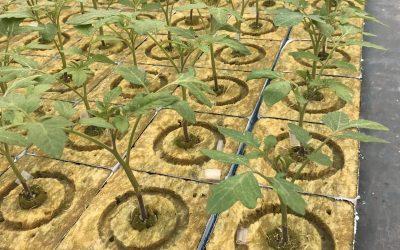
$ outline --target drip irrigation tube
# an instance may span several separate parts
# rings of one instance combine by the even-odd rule
[[[256,123],[259,119],[259,110],[261,106],[263,98],[263,93],[265,89],[270,83],[271,79],[267,79],[264,84],[257,101],[252,113],[249,118],[245,131],[246,131],[251,133]],[[208,221],[197,248],[197,250],[205,250],[210,237],[213,231],[218,220],[219,214],[212,214]],[[283,49],[288,42],[289,38],[292,28],[289,28],[282,41],[279,49],[272,64],[271,69],[274,70],[276,66],[281,54]],[[239,166],[238,164],[232,164],[230,169],[225,179],[235,175],[237,170]],[[246,144],[241,143],[237,151],[236,155],[243,155],[245,148]]]

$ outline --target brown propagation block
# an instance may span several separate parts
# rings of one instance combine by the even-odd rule
[[[307,11],[308,13],[312,13],[317,9],[321,8],[322,6],[325,2],[324,0],[311,0],[310,3],[309,7]],[[366,5],[358,3],[356,0],[343,0],[342,2],[348,6],[354,8],[354,7],[364,9]]]
[[[121,168],[108,182],[79,220],[61,243],[57,249],[115,249],[124,248],[135,249],[195,249],[199,241],[209,216],[206,212],[206,204],[209,191],[209,185],[179,179],[156,175],[150,175],[138,172],[134,173],[142,187],[144,194],[144,202],[155,207],[160,207],[162,212],[158,218],[160,223],[151,228],[146,229],[141,232],[133,229],[129,223],[129,213],[138,205],[133,190],[123,170]],[[169,215],[163,215],[171,210],[175,212]]]
[[[206,112],[224,115],[228,115],[244,117],[249,117],[257,101],[264,83],[264,80],[254,80],[246,81],[247,72],[238,71],[218,70],[218,82],[219,86],[223,86],[224,90],[222,94],[217,95],[205,94],[214,105],[211,108],[199,102],[196,98],[189,94],[190,104],[194,110],[201,112]],[[196,71],[198,78],[206,83],[212,88],[214,87],[213,75],[211,69],[199,68]],[[181,96],[181,88],[176,89],[176,95]]]
[[[168,58],[152,39],[148,37],[145,42],[142,43],[136,50],[136,56],[138,64],[143,64],[165,66],[173,66],[172,64],[168,59]],[[176,66],[180,69],[180,65],[179,54],[177,50],[173,49],[172,51],[168,51],[167,46],[168,48],[168,39],[166,35],[161,34],[153,35],[153,36],[157,41],[159,43],[166,49],[169,55],[173,60]],[[190,66],[199,55],[199,50],[197,50],[192,53],[187,61],[186,66]],[[128,58],[129,61],[133,59],[130,51],[127,51],[124,58]]]
[[[217,131],[217,126],[221,126],[243,131],[247,123],[247,119],[206,114],[196,113],[197,124],[188,126],[189,133],[193,134],[199,141],[193,148],[186,149],[175,142],[177,138],[182,138],[183,134],[182,129],[179,122],[182,118],[173,110],[162,110],[157,115],[154,120],[139,139],[131,151],[131,168],[138,170],[189,178],[196,179],[204,179],[203,170],[210,169],[220,169],[222,178],[229,170],[229,166],[208,158],[199,152],[202,149],[216,149],[218,141],[222,140],[224,146],[223,151],[226,153],[236,153],[239,144],[228,138],[224,138],[224,136]]]
[[[305,51],[311,51],[312,46],[311,41],[298,41],[292,40],[285,46],[283,50],[280,58],[276,67],[276,71],[285,72],[294,72],[300,69],[305,69],[312,70],[312,61],[304,59],[295,59],[288,54],[292,52]],[[342,60],[346,61],[353,64],[357,68],[357,72],[349,72],[345,70],[339,69],[334,66],[330,68],[328,67],[324,72],[325,75],[330,75],[351,77],[358,78],[361,76],[361,46],[347,46],[345,47],[340,47],[333,55],[333,59]],[[318,72],[320,67],[319,65],[317,70]]]
[[[277,41],[281,42],[285,36],[288,30],[287,28],[274,26],[271,15],[265,15],[263,10],[260,10],[259,25],[261,25],[260,27],[256,27],[255,24],[256,19],[255,8],[253,14],[251,10],[250,13],[244,13],[243,16],[244,20],[241,25],[241,39],[267,40],[263,42],[259,41],[259,44],[267,43],[269,41]],[[236,23],[236,19],[232,16],[229,20],[229,24],[233,25]]]
[[[126,103],[133,99],[137,95],[141,93],[145,93],[144,88],[138,85],[131,84],[131,83],[125,80],[119,75],[113,72],[105,79],[89,94],[88,99],[91,101],[102,101],[104,93],[118,86],[122,87],[122,92],[121,96],[117,98],[114,102],[116,104],[121,104]],[[174,81],[176,77],[176,72],[173,68],[169,67],[164,67],[149,65],[138,65],[138,68],[146,71],[149,82],[147,86],[150,92],[154,92],[170,83]],[[127,67],[132,67],[132,64],[121,65]],[[170,88],[172,90],[174,89]]]
[[[66,49],[73,47],[82,37],[82,35],[75,30],[71,28],[67,29],[66,28],[62,28],[62,33],[64,46],[64,50],[68,50]],[[47,56],[49,57],[54,56],[58,56],[58,52],[55,46],[53,41],[49,42],[44,45],[48,45],[52,48],[50,49],[43,50],[31,49],[25,50],[22,54],[26,55]],[[39,34],[36,32],[24,37],[15,44],[17,46],[27,45],[31,43],[36,43],[41,44]]]
[[[291,249],[332,249],[349,250],[353,249],[354,231],[354,206],[351,202],[335,200],[323,197],[304,195],[303,197],[307,203],[306,212],[305,216],[298,216],[292,213],[288,214],[289,237],[299,242]],[[270,239],[277,236],[276,231],[281,225],[281,218],[279,202],[276,194],[269,189],[262,190],[263,198],[258,200],[258,206],[254,209],[248,209],[238,202],[231,208],[227,211],[222,213],[219,218],[216,226],[208,244],[206,248],[211,250],[218,249],[277,249],[269,246]],[[247,234],[244,238],[242,244],[238,244],[237,232],[242,229],[247,230]]]
[[[327,89],[323,89],[319,92],[323,95],[322,101],[310,101],[307,107],[307,111],[305,114],[305,121],[312,122],[320,122],[323,115],[329,112],[340,111],[345,113],[353,120],[359,119],[360,111],[360,96],[361,80],[352,78],[336,77],[333,78],[349,87],[353,92],[353,99],[352,103],[347,103],[339,98],[334,91]],[[295,120],[299,120],[299,114],[295,99],[293,92],[290,92],[289,97],[275,104],[271,107],[268,107],[264,102],[261,106],[260,111],[260,117],[281,118]],[[301,80],[296,74],[288,73],[290,74],[284,74],[284,78],[294,81],[298,84],[301,84]],[[333,77],[326,77],[331,79]]]
[[[322,152],[330,157],[333,164],[331,167],[324,166],[314,163],[310,163],[304,168],[300,177],[295,183],[302,187],[305,192],[339,197],[354,198],[357,196],[359,161],[358,157],[359,147],[359,142],[348,139],[334,139],[322,148]],[[277,137],[278,143],[275,148],[274,154],[279,153],[287,153],[291,147],[288,136],[288,121],[271,119],[260,119],[257,123],[253,132],[258,139],[262,141],[266,135],[273,135]],[[313,137],[311,144],[314,149],[330,134],[330,130],[324,125],[304,123],[304,127]],[[250,160],[250,166],[267,176],[275,176],[276,172],[271,166],[262,159]],[[295,168],[292,164],[288,176],[290,177],[294,176]],[[248,169],[242,166],[238,168],[238,172],[244,172]],[[269,185],[264,179],[258,178],[261,184]],[[246,152],[251,152],[249,147]]]
[[[259,9],[260,13],[266,12],[264,11],[266,10],[272,10],[284,7],[284,2],[280,0],[258,0],[259,2]],[[256,1],[254,0],[250,0],[245,10],[245,14],[254,14],[256,13],[255,4]],[[234,6],[237,6],[241,5],[242,0],[236,0],[236,5]]]
[[[108,151],[89,141],[74,134],[70,134],[65,146],[63,154],[60,159],[62,160],[85,164],[95,166],[111,168],[117,164],[117,162],[112,154]],[[151,113],[147,115],[144,115],[140,122],[134,137],[134,141],[137,140],[139,135],[146,127],[155,113]],[[124,136],[116,141],[118,151],[122,154],[126,151],[129,140],[129,134],[122,135]],[[95,137],[110,146],[111,142],[110,136],[108,132],[103,132],[103,133]],[[82,114],[85,110],[84,105],[80,104],[76,108],[75,121],[79,120],[79,114]],[[47,156],[35,146],[33,146],[27,151],[36,155]],[[83,125],[77,124],[73,129],[84,133],[88,127]],[[136,117],[132,117],[129,121],[131,129],[136,120]]]
[[[89,93],[105,78],[112,72],[114,65],[101,63],[94,63],[89,66],[91,73],[88,78],[86,85],[87,91]],[[54,83],[52,88],[42,95],[43,98],[60,100],[65,101],[81,101],[79,96],[67,86],[61,82],[61,78],[58,82]],[[56,58],[49,64],[45,68],[46,73],[54,74],[62,70],[62,63],[60,58]],[[68,84],[76,90],[81,94],[83,94],[83,86],[78,87],[71,80]],[[74,56],[75,57],[67,57],[67,64],[74,62],[79,62],[79,58]]]
[[[233,50],[227,46],[217,45],[214,46],[214,53],[216,65],[216,69],[234,70],[247,71],[251,71],[255,69],[266,68],[270,68],[280,47],[281,41],[263,41],[261,44],[259,40],[249,39],[241,39],[240,42],[247,46],[251,53],[250,55],[240,56],[233,54]],[[211,64],[210,53],[203,53],[199,60],[195,64],[196,67],[200,67],[211,68]]]
[[[69,229],[80,216],[95,195],[101,187],[111,172],[106,170],[87,167],[65,162],[38,157],[29,156],[25,156],[17,162],[18,169],[26,171],[33,175],[34,179],[27,182],[33,184],[40,184],[47,191],[48,198],[42,206],[31,210],[24,210],[20,209],[17,200],[18,194],[21,192],[22,188],[14,183],[15,177],[12,171],[7,171],[4,175],[0,177],[0,200],[1,204],[0,208],[4,221],[0,222],[0,249],[52,249],[56,247]]]
[[[210,17],[208,11],[204,9],[194,9],[193,12],[193,19],[191,22],[190,17],[190,11],[179,11],[175,13],[172,17],[172,20],[171,25],[177,27],[181,28],[188,29],[192,28],[197,33],[201,34],[205,32],[210,29]],[[199,12],[199,10],[201,15],[200,17]]]

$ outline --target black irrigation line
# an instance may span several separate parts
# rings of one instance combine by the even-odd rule
[[[259,111],[263,100],[263,96],[262,94],[266,87],[270,84],[271,80],[267,79],[264,84],[256,104],[251,115],[250,115],[248,123],[247,123],[245,131],[252,132],[253,129],[256,123],[260,118],[259,115]],[[216,225],[219,215],[220,214],[212,214],[208,221],[205,229],[198,245],[197,250],[205,250],[210,237]],[[285,36],[282,41],[278,52],[275,56],[271,69],[274,70],[276,66],[281,54],[283,49],[289,40],[289,38],[292,28],[289,28]],[[230,170],[225,179],[235,175],[237,170],[239,166],[238,164],[232,164]],[[243,155],[245,148],[246,144],[241,143],[237,151],[236,155]]]

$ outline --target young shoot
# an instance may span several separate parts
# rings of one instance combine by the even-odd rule
[[[321,120],[331,131],[325,140],[316,145],[311,144],[312,137],[310,133],[292,122],[288,124],[290,130],[300,142],[302,146],[305,150],[301,160],[294,156],[290,149],[286,150],[279,154],[275,154],[278,141],[276,137],[272,135],[267,135],[264,139],[262,144],[252,133],[248,132],[243,133],[228,128],[218,127],[220,133],[237,141],[245,144],[249,148],[245,155],[228,154],[220,151],[204,149],[200,151],[210,158],[225,163],[242,165],[250,170],[240,174],[226,179],[212,188],[212,194],[208,201],[207,210],[211,213],[220,213],[228,209],[238,201],[248,208],[255,209],[258,198],[262,198],[261,190],[255,176],[258,176],[272,186],[273,191],[276,193],[279,199],[281,211],[281,235],[279,238],[279,247],[285,247],[296,242],[290,242],[288,219],[288,208],[300,215],[304,215],[306,204],[299,193],[303,190],[295,184],[305,167],[311,162],[329,167],[332,167],[332,161],[329,156],[322,153],[322,149],[330,140],[352,139],[364,142],[373,142],[386,143],[386,141],[360,132],[355,131],[355,129],[365,129],[386,131],[389,129],[378,123],[366,120],[350,120],[345,113],[335,112],[326,114]],[[261,158],[270,166],[278,172],[274,177],[265,176],[260,170],[256,170],[252,165],[251,160]],[[274,242],[268,242],[269,246]]]
[[[339,98],[348,103],[352,103],[352,89],[341,82],[340,78],[326,77],[326,70],[331,69],[338,69],[353,72],[357,72],[357,67],[346,59],[338,59],[336,55],[337,51],[342,48],[348,46],[361,46],[379,49],[384,49],[381,47],[371,43],[354,39],[355,36],[363,33],[362,28],[354,26],[351,22],[354,18],[364,18],[376,20],[359,8],[347,6],[343,1],[337,1],[335,7],[327,8],[325,3],[321,9],[315,10],[312,14],[308,14],[306,10],[309,6],[308,1],[287,1],[295,7],[294,10],[287,8],[282,8],[271,11],[274,14],[273,21],[276,26],[289,27],[301,24],[305,26],[305,31],[309,34],[311,46],[310,50],[301,50],[288,53],[296,60],[302,60],[308,62],[312,66],[307,68],[296,71],[297,78],[302,79],[299,81],[287,80],[281,73],[272,71],[268,69],[254,70],[248,79],[253,79],[268,78],[274,81],[265,90],[264,95],[267,105],[271,106],[283,99],[286,98],[289,93],[293,92],[299,113],[298,123],[301,128],[303,126],[305,113],[310,102],[315,101],[320,101],[322,95],[320,91],[327,88],[333,91]]]
[[[139,183],[130,167],[130,152],[135,140],[140,132],[139,126],[143,117],[158,108],[169,107],[181,111],[189,107],[188,104],[172,94],[168,91],[163,90],[152,93],[146,92],[136,96],[125,105],[115,105],[111,103],[122,93],[122,88],[118,87],[105,94],[102,101],[95,102],[97,109],[91,110],[92,117],[80,119],[79,123],[84,126],[91,126],[109,135],[111,143],[105,143],[100,139],[94,135],[88,134],[75,129],[67,129],[67,132],[74,134],[95,144],[111,153],[124,170],[135,192],[139,208],[140,213],[130,221],[131,224],[134,229],[141,230],[148,228],[154,225],[157,219],[152,211],[150,207],[146,206],[143,198],[143,194]],[[70,106],[64,105],[59,105],[60,109],[58,111],[62,114],[68,114],[69,119],[74,112]],[[118,146],[118,140],[125,135],[129,137],[128,144],[122,152]],[[149,82],[145,79],[143,82],[144,87]],[[132,125],[130,121],[134,117],[134,124]],[[126,151],[127,153],[125,159],[123,156]],[[139,217],[139,220],[134,219]]]
[[[14,160],[15,153],[18,147],[26,147],[33,144],[51,157],[61,157],[67,137],[64,129],[68,128],[73,124],[61,116],[50,116],[52,115],[39,116],[37,112],[41,105],[41,94],[52,86],[45,82],[46,76],[42,75],[28,75],[30,76],[19,77],[8,82],[7,90],[0,98],[0,154],[4,155],[13,172],[22,186],[24,191],[19,195],[19,204],[22,209],[31,209],[42,205],[47,198],[46,194],[42,187],[35,185],[31,186],[25,179],[18,168]],[[27,74],[22,67],[19,70],[22,76]],[[14,68],[13,73],[18,73],[18,69]],[[2,66],[0,70],[4,70]]]

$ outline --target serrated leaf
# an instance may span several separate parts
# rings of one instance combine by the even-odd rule
[[[125,116],[116,116],[113,120],[112,122],[114,126],[119,132],[123,134],[128,131],[129,126],[129,122],[127,117]]]
[[[184,120],[192,124],[196,123],[196,117],[195,113],[188,103],[187,101],[180,101],[171,105],[170,108],[174,109]]]
[[[288,126],[290,130],[291,134],[293,134],[300,143],[305,146],[312,138],[308,131],[307,131],[303,128],[297,125],[292,123],[288,123]]]
[[[207,149],[200,149],[201,153],[210,158],[218,161],[231,164],[248,165],[248,163],[249,163],[247,158],[241,155],[233,154],[228,154],[220,151]]]
[[[110,64],[114,64],[112,65],[116,64],[116,63],[105,55],[99,54],[94,54],[96,55],[91,55],[91,57],[90,57],[93,61],[103,63]]]
[[[252,159],[256,159],[262,157],[263,157],[263,152],[258,150],[256,150],[245,154],[244,156],[248,159],[250,160]]]
[[[353,40],[347,40],[342,44],[345,45],[350,45],[348,46],[355,45],[365,47],[378,49],[381,50],[386,50],[385,48],[379,45],[369,42],[365,41]]]
[[[331,112],[323,116],[321,120],[324,124],[334,132],[344,129],[348,126],[349,122],[350,122],[348,117],[346,113],[340,112],[336,111],[338,112]]]
[[[0,129],[0,142],[3,143],[10,145],[25,146],[27,146],[28,142],[26,138],[19,134],[14,132],[9,131],[2,129]]]
[[[213,106],[211,102],[208,98],[203,92],[212,93],[214,92],[210,89],[210,87],[200,80],[196,78],[196,77],[193,71],[189,71],[189,72],[179,74],[178,78],[172,83],[178,85],[179,85],[188,89],[188,90],[199,102],[208,106],[209,107]]]
[[[147,76],[146,72],[134,66],[130,67],[119,66],[115,68],[115,73],[120,75],[121,76],[126,80],[132,84],[142,86],[146,86],[148,83]]]
[[[323,22],[318,22],[317,21],[316,26],[321,33],[322,34],[326,37],[331,37],[335,31],[334,27],[331,25],[327,23]]]
[[[37,69],[39,66],[39,64],[35,61],[27,57],[17,54],[13,54],[12,56],[13,60],[22,65],[23,66],[28,67],[33,69]]]
[[[157,108],[160,108],[167,107],[181,100],[178,97],[174,96],[168,92],[154,92],[156,93],[142,94],[136,95],[125,107],[126,111],[129,112],[139,115],[144,114]]]
[[[178,27],[167,27],[167,28],[171,33],[184,38],[189,39],[195,39],[197,35],[193,28],[191,27],[188,29],[186,29]]]
[[[114,126],[102,118],[98,117],[92,117],[90,118],[86,118],[80,119],[79,123],[83,125],[99,127],[99,128],[114,129]]]
[[[54,103],[54,107],[57,112],[62,116],[68,119],[72,117],[72,116],[75,112],[75,111],[72,104],[68,102],[61,101],[57,101]]]
[[[352,72],[357,72],[357,68],[352,64],[348,62],[340,60],[333,60],[330,64],[337,67],[337,68],[346,70]]]
[[[247,82],[248,80],[259,79],[269,79],[273,80],[278,78],[282,78],[282,75],[279,73],[270,69],[259,69],[257,70],[253,70],[247,77]]]
[[[251,53],[249,49],[246,46],[235,39],[233,39],[229,37],[225,37],[217,42],[216,43],[228,46],[229,47],[233,50],[238,52],[243,55],[248,55]]]
[[[316,61],[320,61],[320,58],[312,53],[308,51],[298,51],[294,52],[290,52],[289,55],[296,59],[306,59]]]
[[[122,92],[122,88],[119,86],[118,86],[113,89],[105,93],[103,98],[103,102],[105,105],[106,106],[110,105],[114,100],[118,98]]]
[[[210,213],[219,213],[223,212],[228,209],[238,201],[242,203],[245,207],[250,208],[255,208],[257,203],[257,199],[262,198],[261,190],[259,186],[255,177],[252,172],[245,172],[245,173],[231,177],[214,186],[211,188],[212,192],[207,204],[207,211]]]
[[[341,134],[336,136],[337,138],[346,139],[351,139],[363,142],[367,142],[384,143],[389,143],[388,141],[372,136],[359,132],[348,131],[348,132],[341,133]]]
[[[304,15],[299,12],[293,11],[285,8],[281,8],[273,11],[273,14],[275,14],[273,18],[273,22],[276,26],[283,27],[289,27],[294,26],[302,22]]]
[[[164,21],[157,20],[151,19],[144,19],[140,20],[135,20],[133,28],[137,34],[143,35],[155,33],[159,31],[165,27],[166,25]]]
[[[352,103],[353,95],[352,89],[343,84],[339,82],[332,82],[328,84],[328,87],[334,91],[338,97],[348,103]]]
[[[269,177],[268,180],[271,185],[282,201],[285,204],[291,209],[295,212],[301,215],[304,215],[305,213],[306,202],[304,200],[298,192],[301,192],[302,190],[300,187],[295,184],[288,181],[278,176],[274,176],[276,177]]]
[[[265,103],[269,106],[271,106],[288,96],[289,92],[292,90],[290,82],[286,81],[279,81],[277,82],[273,82],[266,87],[263,93],[263,99]]]
[[[332,162],[330,158],[326,155],[319,151],[315,151],[308,155],[307,154],[307,158],[312,161],[325,166],[332,166]]]
[[[63,128],[54,125],[59,125],[59,121],[53,121],[54,118],[49,118],[51,119],[38,123],[39,122],[27,124],[26,127],[28,131],[28,141],[34,144],[47,154],[52,157],[58,158],[61,157],[65,144],[67,137],[63,129]]]
[[[252,133],[247,131],[243,132],[244,133],[228,128],[218,126],[218,131],[224,135],[224,136],[229,137],[241,143],[244,143],[250,146],[257,148],[260,146],[260,142],[256,139]]]
[[[357,120],[354,120],[349,122],[347,126],[344,128],[350,128],[367,129],[384,131],[389,131],[389,129],[383,125],[379,123],[373,121],[361,119]]]
[[[264,142],[265,148],[269,150],[275,147],[278,142],[277,141],[276,137],[272,135],[269,135],[264,138]]]

